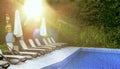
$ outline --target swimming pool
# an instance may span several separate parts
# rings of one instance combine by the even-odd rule
[[[99,48],[81,48],[74,53],[68,57],[64,60],[58,63],[42,68],[43,69],[120,69],[120,51],[119,49],[115,49]]]

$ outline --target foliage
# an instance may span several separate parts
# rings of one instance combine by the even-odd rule
[[[97,25],[100,24],[98,25],[102,25],[104,27],[104,31],[106,39],[107,39],[107,43],[109,43],[109,46],[107,47],[119,48],[120,42],[119,44],[120,40],[120,30],[119,32],[120,24],[120,18],[119,20],[120,14],[120,1],[118,0],[113,0],[115,1],[111,0],[100,0],[100,1],[97,7],[99,11],[98,14],[99,12],[98,22],[99,20],[98,24],[96,24]]]
[[[5,44],[1,44],[0,47],[1,50],[3,51],[7,51],[8,50],[6,45]]]
[[[120,26],[120,1],[118,0],[70,0],[64,4],[59,2],[61,6],[58,5],[58,7],[54,7],[55,5],[52,6],[55,8],[59,8],[60,9],[56,9],[61,12],[58,20],[62,20],[57,23],[57,24],[61,26],[60,31],[58,28],[58,30],[60,33],[60,39],[61,41],[65,41],[71,44],[72,45],[77,45],[82,46],[82,45],[86,46],[103,47],[115,48],[119,48],[120,43],[120,30],[119,32]],[[64,9],[62,7],[63,5]]]

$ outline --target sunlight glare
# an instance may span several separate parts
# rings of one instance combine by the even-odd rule
[[[42,12],[42,0],[26,0],[24,7],[24,11],[27,16],[31,18],[38,17]]]

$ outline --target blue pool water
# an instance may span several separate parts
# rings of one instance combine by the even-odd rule
[[[117,50],[102,49],[86,49],[82,48],[84,49],[80,49],[74,53],[72,55],[68,57],[64,60],[58,63],[48,66],[42,69],[120,69],[120,52],[119,50],[115,51]]]

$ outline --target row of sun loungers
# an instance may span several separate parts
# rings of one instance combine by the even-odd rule
[[[7,69],[8,68],[10,64],[15,64],[13,65],[20,63],[21,62],[25,62],[26,60],[30,60],[34,58],[38,57],[42,55],[47,54],[57,49],[58,49],[62,48],[68,44],[64,43],[56,43],[52,37],[50,38],[43,38],[43,41],[45,45],[43,45],[41,44],[39,39],[38,38],[32,39],[28,39],[29,45],[30,45],[29,47],[23,39],[21,39],[19,40],[20,46],[17,46],[17,48],[15,48],[16,46],[12,43],[7,43],[7,46],[9,50],[9,53],[12,55],[7,55],[3,54],[1,50],[0,51],[0,58],[2,58],[0,61],[0,67],[4,69],[4,68]],[[18,49],[18,47],[21,47],[21,50]]]

